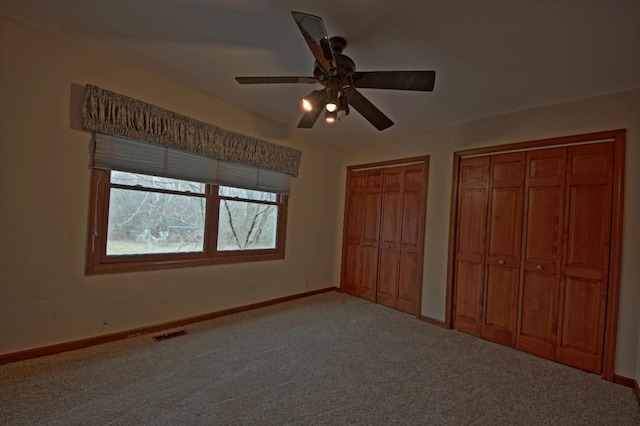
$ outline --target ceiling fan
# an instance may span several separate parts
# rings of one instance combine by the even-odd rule
[[[333,123],[349,113],[350,105],[379,130],[383,130],[395,124],[389,118],[356,89],[369,88],[420,91],[433,91],[435,82],[435,71],[383,71],[365,72],[357,71],[353,60],[342,53],[347,44],[345,39],[341,37],[328,38],[321,17],[299,12],[291,12],[295,21],[316,60],[312,76],[246,77],[235,77],[240,84],[305,83],[319,83],[325,87],[319,90],[314,90],[300,101],[300,105],[304,114],[297,127],[302,128],[312,128],[324,109],[326,123]]]

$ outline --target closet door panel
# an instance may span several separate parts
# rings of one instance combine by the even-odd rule
[[[349,294],[355,295],[359,295],[360,291],[362,267],[362,246],[359,244],[352,244],[348,243],[345,248],[344,254],[343,275],[343,283],[342,281],[343,290]]]
[[[520,350],[553,360],[555,351],[560,277],[559,263],[561,255],[563,204],[566,156],[566,148],[555,148],[527,153],[527,169],[525,183],[525,195],[523,237],[522,273],[520,282],[516,347]]]
[[[515,335],[517,315],[517,302],[521,245],[523,189],[525,169],[525,153],[492,155],[490,170],[490,195],[487,230],[487,245],[483,307],[482,337],[509,346],[515,345]]]
[[[402,186],[403,180],[402,167],[384,168],[383,179],[382,206],[381,241],[381,246],[386,249],[391,249],[396,250],[398,247],[402,217]]]
[[[415,164],[404,167],[402,207],[400,233],[398,242],[400,251],[398,285],[396,308],[405,312],[419,316],[422,263],[419,255],[422,251],[422,242],[424,238],[424,219],[426,198],[425,177],[426,169],[425,164]]]
[[[408,313],[416,314],[419,294],[418,290],[419,280],[420,260],[415,252],[404,252],[400,252],[398,279],[398,288],[396,304],[396,308]]]
[[[423,230],[421,225],[423,221],[421,220],[422,206],[424,195],[423,191],[417,192],[409,192],[405,191],[403,197],[401,230],[400,245],[400,249],[404,251],[418,251],[419,245],[423,238],[421,234]]]
[[[370,170],[366,172],[366,185],[364,188],[364,194],[359,196],[362,197],[363,211],[361,215],[362,224],[358,225],[362,228],[361,249],[361,266],[360,281],[358,289],[358,295],[365,299],[374,301],[376,298],[376,288],[378,277],[378,248],[380,236],[380,209],[382,197],[382,173],[378,170]]]
[[[486,189],[469,189],[462,192],[459,199],[460,215],[458,219],[459,231],[457,246],[458,255],[458,259],[479,263],[484,263],[484,254],[486,241],[486,210],[487,198]]]
[[[527,231],[527,238],[524,244],[524,266],[526,270],[541,270],[536,266],[541,265],[546,273],[556,273],[558,269],[560,250],[561,225],[562,198],[563,194],[560,179],[557,186],[530,186],[528,191],[527,216],[525,224]]]
[[[519,276],[517,268],[513,268],[497,266],[487,266],[487,280],[485,284],[482,337],[505,345],[512,346],[515,342],[515,337],[514,333],[516,324],[517,292],[518,280]]]
[[[601,361],[604,330],[604,321],[606,298],[606,289],[604,283],[600,280],[592,280],[567,276],[563,281],[561,299],[561,317],[559,331],[559,339],[556,351],[556,361],[595,373],[601,373]]]
[[[377,299],[378,303],[396,308],[397,288],[398,278],[399,252],[394,250],[380,249],[379,272],[379,277]]]
[[[348,243],[357,244],[361,244],[363,236],[363,229],[366,195],[366,173],[356,172],[350,179],[350,189],[347,208],[347,215],[346,238]]]
[[[556,360],[569,365],[597,373],[601,372],[608,279],[607,273],[609,265],[613,160],[612,151],[612,144],[594,144],[568,148],[569,168],[568,172],[563,255],[563,268],[564,274],[561,285],[559,321],[559,336],[556,352]]]
[[[392,167],[384,169],[383,174],[382,203],[382,213],[380,239],[380,251],[379,278],[377,299],[379,303],[395,308],[398,291],[399,243],[402,218],[403,180],[403,167]]]
[[[515,262],[511,265],[517,267],[521,240],[520,236],[521,232],[522,210],[522,188],[496,188],[491,191],[491,205],[489,221],[489,230],[488,251],[487,258],[489,262],[501,260]]]
[[[405,167],[404,175],[401,234],[400,244],[402,250],[415,251],[419,249],[424,236],[424,206],[426,202],[425,174],[426,170],[425,164],[417,164]]]
[[[608,262],[608,256],[609,248],[607,242],[601,240],[607,236],[610,219],[610,189],[605,185],[587,184],[579,186],[572,186],[569,198],[569,219],[566,266],[570,267],[583,268],[601,272]]]
[[[367,172],[367,185],[365,190],[364,209],[364,219],[363,242],[368,243],[369,246],[378,244],[380,231],[380,216],[382,189],[382,170],[371,170]]]
[[[482,292],[483,268],[481,264],[463,261],[457,261],[455,270],[457,286],[456,285],[455,307],[454,328],[478,336],[480,335],[481,327]]]
[[[402,198],[402,193],[385,193],[383,196],[383,208],[382,206],[383,216],[382,229],[380,242],[382,247],[388,249],[398,249],[399,231],[401,222]]]
[[[343,250],[342,273],[342,279],[341,286],[344,291],[353,295],[359,295],[361,284],[362,260],[362,247],[363,239],[367,181],[367,171],[351,172],[347,180],[347,185],[348,195],[346,205],[345,229],[344,230],[345,234]]]
[[[517,337],[517,349],[548,359],[554,359],[556,331],[556,318],[553,314],[557,312],[558,282],[557,277],[553,274],[546,274],[529,271],[524,271],[520,296],[519,327],[519,333]]]
[[[381,192],[367,192],[364,198],[364,216],[363,239],[363,243],[370,243],[370,245],[378,245],[380,228]]]
[[[378,265],[378,257],[380,230],[382,192],[382,170],[369,170],[367,173],[367,184],[365,198],[362,253],[362,273],[360,293],[361,297],[371,301],[376,301]]]
[[[486,235],[487,194],[488,188],[490,159],[486,157],[463,159],[460,162],[458,201],[457,206],[456,259],[454,275],[453,314],[453,328],[478,336],[481,332],[482,307]]]
[[[362,249],[362,263],[361,282],[360,297],[374,302],[376,299],[378,276],[378,259],[379,250],[377,246],[373,247],[367,246],[365,245]]]

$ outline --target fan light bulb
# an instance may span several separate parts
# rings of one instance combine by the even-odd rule
[[[304,112],[310,112],[314,109],[313,106],[312,102],[308,99],[306,98],[302,98],[300,102],[300,109]]]
[[[326,112],[325,117],[325,122],[328,124],[332,124],[336,122],[337,120],[337,114],[334,110],[333,112]]]
[[[334,87],[330,87],[328,86],[326,90],[326,101],[325,108],[328,112],[332,113],[337,110],[338,104],[338,90]]]

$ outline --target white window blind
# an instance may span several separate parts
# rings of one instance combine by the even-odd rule
[[[96,133],[93,163],[94,168],[138,173],[207,183],[217,185],[229,186],[286,194],[290,193],[290,176],[282,173],[261,169],[253,166],[219,160],[209,157],[152,143],[127,138]]]

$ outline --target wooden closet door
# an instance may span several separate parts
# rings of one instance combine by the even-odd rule
[[[520,350],[553,360],[555,350],[562,238],[563,202],[566,156],[566,147],[527,152],[525,187],[525,195],[522,266],[518,306],[518,319],[516,347]]]
[[[422,246],[424,238],[424,223],[426,196],[425,179],[427,171],[426,163],[404,166],[403,175],[403,189],[399,246],[399,266],[396,305],[397,309],[411,314],[420,315],[419,309],[422,268]]]
[[[361,169],[356,171],[348,168],[345,199],[345,214],[341,279],[341,287],[345,292],[419,316],[420,306],[428,169],[428,157],[416,157],[410,159],[374,164],[360,165]]]
[[[396,304],[400,254],[399,249],[399,240],[401,229],[402,217],[403,167],[384,168],[383,177],[382,210],[379,271],[377,302],[395,308]]]
[[[460,160],[459,171],[456,227],[455,260],[455,275],[453,301],[453,328],[478,336],[481,334],[481,325],[483,298],[483,289],[486,235],[486,222],[490,157],[477,157],[475,158],[464,158]]]
[[[562,272],[559,303],[560,307],[556,361],[596,373],[601,373],[604,334],[610,248],[613,162],[613,144],[609,143],[577,146],[568,148],[568,154]]]
[[[492,155],[490,167],[488,220],[487,225],[487,245],[482,320],[482,337],[509,346],[515,346],[515,336],[517,313],[522,225],[523,191],[525,168],[525,153],[520,153]]]
[[[363,241],[362,248],[362,262],[361,287],[360,296],[371,301],[376,301],[378,274],[379,244],[381,209],[382,187],[382,182],[383,172],[379,168],[378,170],[369,170],[367,173],[367,184],[365,196]]]
[[[347,185],[348,191],[345,220],[346,221],[345,232],[345,244],[343,250],[342,279],[342,288],[346,293],[354,295],[360,295],[361,282],[362,276],[362,249],[364,229],[364,221],[366,200],[367,180],[367,171],[358,171],[350,173],[347,177]]]

